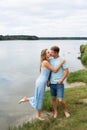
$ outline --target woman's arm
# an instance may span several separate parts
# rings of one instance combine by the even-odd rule
[[[44,67],[45,67],[51,70],[51,71],[56,73],[60,68],[62,65],[63,63],[64,65],[65,60],[63,58],[60,62],[60,64],[55,68],[52,67],[48,61],[44,61]]]

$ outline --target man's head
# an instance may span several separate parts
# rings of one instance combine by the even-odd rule
[[[57,46],[53,46],[49,49],[51,50],[50,54],[51,52],[51,56],[55,58],[59,56],[59,54],[60,48]]]

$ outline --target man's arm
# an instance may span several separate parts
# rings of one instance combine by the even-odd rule
[[[65,70],[64,68],[64,73],[62,77],[58,82],[58,84],[62,84],[66,77],[68,76],[69,70],[67,67]]]

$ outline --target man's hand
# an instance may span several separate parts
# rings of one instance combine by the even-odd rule
[[[58,81],[58,84],[62,84],[63,82],[62,78],[61,80]]]
[[[58,82],[58,84],[62,84],[65,79],[68,75],[69,71],[67,67],[65,70],[64,68],[64,73],[62,77]]]
[[[47,81],[47,87],[50,87],[50,81]]]

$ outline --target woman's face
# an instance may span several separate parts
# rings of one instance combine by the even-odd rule
[[[46,52],[46,58],[49,59],[49,58],[51,55],[50,56],[50,51],[48,49]]]

